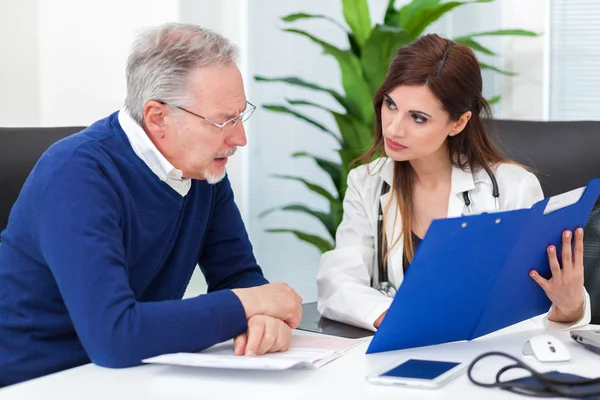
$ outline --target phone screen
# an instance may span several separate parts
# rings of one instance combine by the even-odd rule
[[[432,380],[445,373],[460,364],[459,363],[413,359],[410,359],[405,362],[397,366],[382,374],[381,376],[404,378],[422,379],[427,380]]]

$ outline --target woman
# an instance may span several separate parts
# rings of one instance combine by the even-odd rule
[[[467,47],[435,35],[427,35],[398,50],[384,81],[374,98],[376,119],[374,146],[359,160],[365,164],[350,171],[344,203],[344,215],[336,235],[336,248],[322,256],[318,274],[318,310],[325,317],[372,330],[378,328],[414,256],[415,251],[433,219],[459,216],[464,214],[511,210],[530,207],[544,198],[540,184],[536,177],[518,164],[501,156],[487,136],[482,118],[490,116],[489,105],[482,96],[482,81],[480,68],[474,53]],[[573,327],[589,323],[589,298],[583,286],[583,230],[577,229],[575,236],[575,252],[571,256],[571,232],[565,232],[563,239],[562,270],[552,246],[547,249],[553,277],[547,281],[533,270],[529,275],[543,288],[553,305],[548,317],[548,328]],[[387,275],[380,279],[377,275],[377,258],[387,261]],[[492,190],[494,177],[499,191]],[[375,243],[383,243],[380,250]]]

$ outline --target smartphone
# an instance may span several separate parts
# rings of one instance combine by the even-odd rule
[[[415,359],[407,359],[383,370],[367,377],[367,380],[372,383],[387,385],[396,385],[409,387],[434,389],[442,386],[457,376],[467,368],[466,364],[455,362]]]

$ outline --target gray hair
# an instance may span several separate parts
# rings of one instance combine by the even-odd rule
[[[194,101],[188,89],[190,72],[197,68],[222,65],[235,64],[238,56],[238,51],[235,45],[221,35],[212,31],[192,24],[168,23],[141,33],[133,44],[126,66],[127,95],[125,101],[125,106],[130,114],[141,125],[143,121],[143,109],[146,103],[151,100],[159,100],[175,106],[185,107]]]

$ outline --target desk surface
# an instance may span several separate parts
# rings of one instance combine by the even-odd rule
[[[529,337],[543,332],[541,324],[535,320],[530,320],[504,330],[470,342],[462,342],[391,352],[366,355],[368,340],[344,356],[316,370],[258,371],[206,369],[201,368],[148,365],[124,369],[108,369],[89,364],[30,381],[0,389],[0,398],[4,400],[29,399],[40,398],[62,400],[86,398],[90,400],[149,399],[177,399],[256,398],[260,395],[260,399],[353,399],[358,398],[397,399],[402,398],[447,399],[451,398],[491,400],[522,397],[495,389],[484,389],[471,384],[465,373],[440,390],[412,389],[372,385],[365,380],[365,376],[405,357],[412,357],[469,362],[477,356],[487,351],[500,350],[524,359],[528,364],[540,371],[556,369],[586,376],[600,376],[600,357],[572,341],[566,332],[551,333],[564,341],[571,353],[572,361],[561,364],[542,364],[521,355],[522,346]],[[474,368],[475,379],[491,380],[499,368],[508,363],[500,359],[492,359]],[[294,334],[311,334],[297,330]]]
[[[374,332],[342,323],[322,317],[317,310],[317,302],[309,302],[302,305],[303,310],[302,321],[298,329],[301,330],[318,333],[349,338],[361,338],[371,336],[375,333]]]

